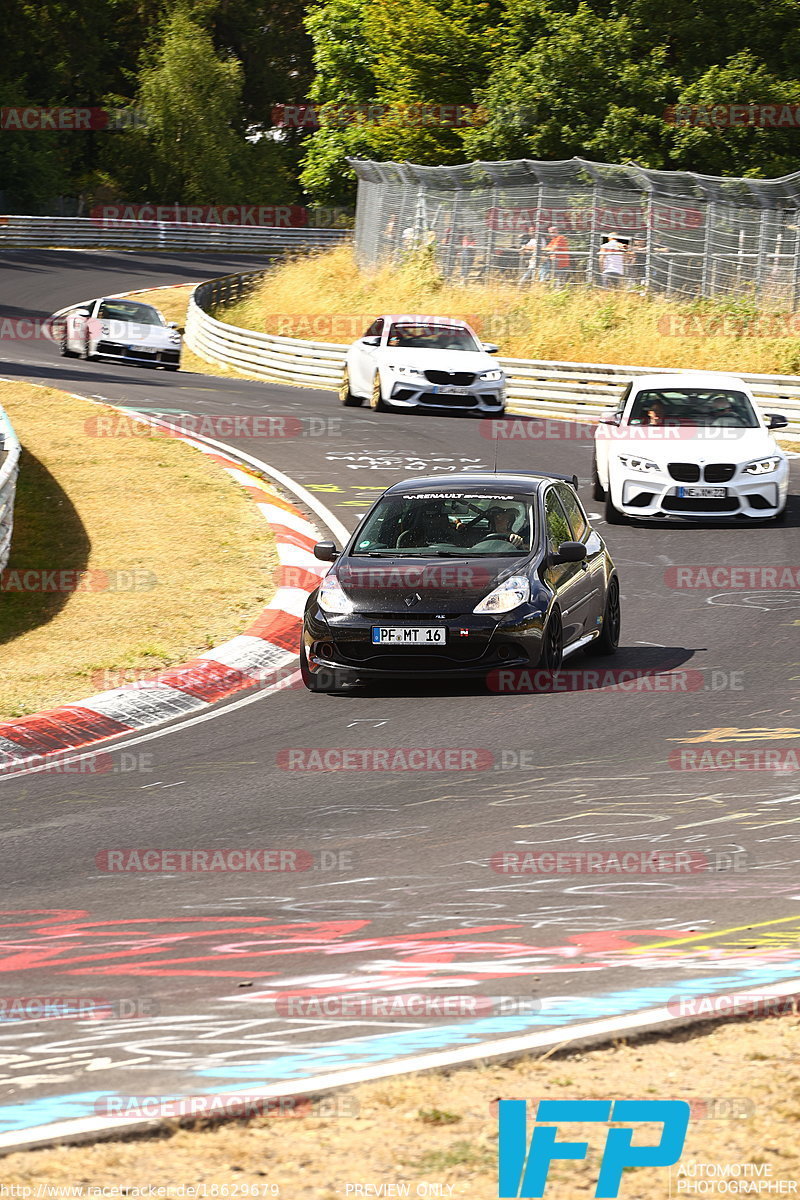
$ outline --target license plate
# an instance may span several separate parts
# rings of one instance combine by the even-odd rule
[[[147,355],[155,355],[158,350],[151,348],[134,346],[130,346],[130,350],[137,353]]]
[[[468,388],[451,385],[439,385],[434,388],[434,392],[440,394],[446,394],[462,396],[466,396],[470,395],[470,391]]]
[[[678,487],[677,492],[678,498],[690,498],[719,499],[727,497],[727,488],[723,487]]]
[[[442,627],[431,628],[427,627],[372,627],[372,643],[381,645],[385,644],[396,645],[440,645],[446,643],[446,629]]]

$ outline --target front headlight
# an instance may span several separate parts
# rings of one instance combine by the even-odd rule
[[[646,473],[660,470],[658,464],[654,462],[635,455],[618,455],[619,460],[624,466],[633,471],[641,473]]]
[[[322,580],[317,599],[319,605],[324,611],[335,614],[347,614],[353,611],[352,602],[346,594],[335,576],[328,575]]]
[[[181,339],[181,335],[176,332],[170,335],[170,341],[174,343],[180,343]]]
[[[768,458],[751,462],[743,468],[744,472],[753,475],[763,475],[775,471],[782,460],[780,456],[773,456]]]
[[[524,576],[513,576],[505,581],[490,593],[474,608],[473,612],[493,615],[508,612],[530,599],[530,584],[528,578]]]
[[[424,378],[424,372],[415,368],[404,366],[391,366],[389,369],[395,373],[401,375],[405,375]]]
[[[482,373],[479,376],[479,380],[487,382],[493,382],[502,380],[504,376],[502,370],[496,368]]]

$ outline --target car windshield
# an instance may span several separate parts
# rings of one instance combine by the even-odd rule
[[[429,349],[436,350],[477,351],[480,347],[466,327],[453,324],[436,324],[428,322],[419,323],[393,323],[390,327],[386,344],[391,348],[406,349]]]
[[[134,302],[114,301],[101,303],[97,315],[99,319],[130,322],[142,325],[164,326],[165,322],[158,310],[148,305]]]
[[[351,555],[389,557],[497,557],[526,554],[531,548],[534,540],[534,509],[532,497],[520,494],[451,492],[442,491],[383,497],[357,532]]]
[[[758,428],[758,421],[749,398],[743,392],[729,389],[711,388],[652,389],[639,392],[633,404],[629,421],[630,425],[658,426],[663,425],[730,426],[742,428]]]

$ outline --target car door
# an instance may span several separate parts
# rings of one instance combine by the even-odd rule
[[[586,615],[584,620],[585,632],[589,632],[600,625],[600,619],[604,611],[605,603],[605,562],[604,543],[598,533],[591,527],[578,497],[573,489],[566,483],[557,483],[555,489],[566,513],[572,534],[572,540],[585,544],[587,553],[585,564],[588,569],[584,574],[589,584]]]
[[[369,397],[371,393],[376,366],[377,347],[370,347],[365,344],[364,339],[370,337],[382,337],[384,326],[384,318],[377,318],[352,348],[350,363],[351,389],[355,394],[364,397]]]
[[[592,628],[591,607],[592,582],[589,564],[585,561],[573,563],[562,563],[546,566],[544,574],[546,581],[555,591],[562,618],[564,648],[581,638],[588,628]],[[548,556],[556,554],[560,543],[574,540],[567,514],[554,484],[547,488],[544,499],[546,547]]]

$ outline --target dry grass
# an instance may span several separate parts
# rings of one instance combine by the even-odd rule
[[[226,1184],[230,1186],[260,1185],[259,1196],[270,1196],[269,1185],[277,1185],[282,1200],[335,1200],[348,1194],[346,1185],[409,1183],[409,1196],[422,1195],[421,1183],[440,1185],[439,1195],[481,1200],[497,1200],[495,1099],[502,1098],[625,1098],[738,1099],[743,1117],[691,1120],[681,1163],[767,1163],[773,1180],[800,1180],[800,1024],[789,1016],[757,1022],[727,1024],[701,1036],[678,1035],[579,1054],[525,1060],[515,1065],[402,1077],[349,1090],[345,1098],[356,1116],[285,1120],[264,1118],[192,1131],[180,1130],[161,1138],[14,1154],[3,1161],[3,1183],[132,1187],[198,1185]],[[590,1162],[554,1164],[546,1193],[548,1200],[593,1197],[603,1135],[599,1128],[574,1126],[568,1136],[590,1141]],[[626,1173],[620,1194],[622,1200],[665,1200],[669,1195],[669,1170],[643,1168]]]
[[[4,668],[0,694],[0,716],[20,716],[98,691],[93,674],[127,668],[155,671],[184,660],[242,631],[271,596],[276,559],[270,530],[254,505],[218,466],[178,440],[152,437],[89,437],[86,422],[114,411],[32,385],[1,383],[0,398],[24,446],[17,494],[15,531],[9,570],[151,571],[156,586],[141,587],[151,576],[139,576],[135,589],[66,592],[5,591],[0,602],[0,632]]]
[[[512,283],[444,284],[425,256],[399,268],[392,266],[369,272],[359,272],[348,246],[286,262],[273,269],[260,290],[247,299],[216,314],[233,324],[273,333],[346,343],[360,336],[377,313],[407,312],[468,318],[484,338],[499,343],[502,354],[513,357],[771,373],[800,372],[800,352],[797,345],[800,315],[759,314],[748,298],[690,303],[647,298],[634,293],[610,293],[584,288],[553,290],[539,283],[521,289]],[[676,336],[665,331],[688,329],[693,336]],[[767,336],[780,328],[793,336]]]

